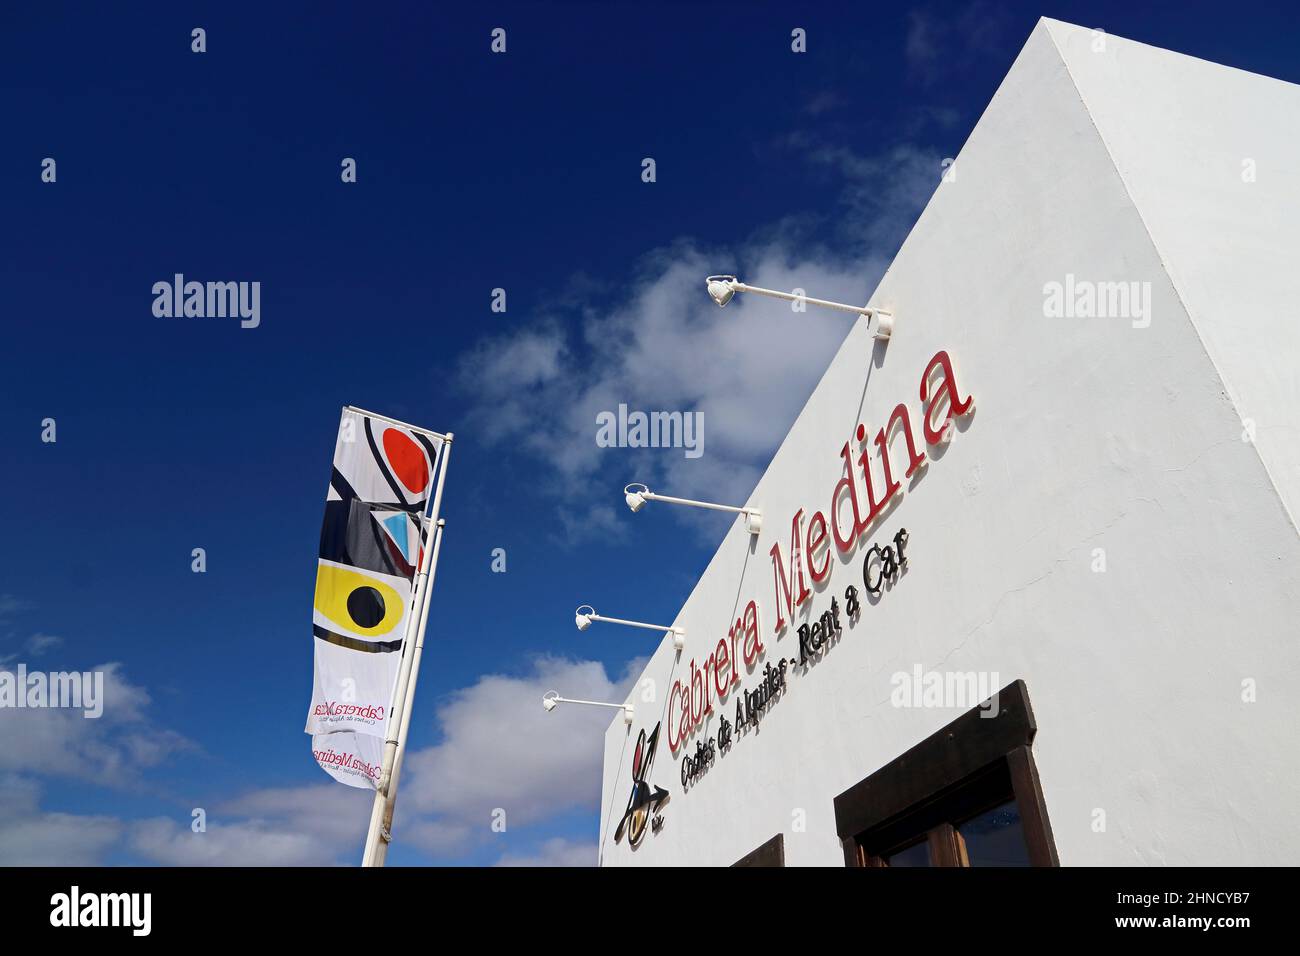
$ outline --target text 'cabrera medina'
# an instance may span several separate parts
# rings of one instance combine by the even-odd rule
[[[895,468],[906,467],[901,477],[910,478],[927,463],[927,449],[951,441],[954,420],[974,411],[973,396],[961,397],[952,360],[942,349],[928,362],[919,382],[921,430],[925,445],[919,448],[906,404],[899,402],[874,437],[862,422],[856,427],[855,440],[846,442],[837,454],[843,461],[842,475],[832,490],[826,511],[817,510],[806,520],[802,507],[792,518],[788,563],[778,541],[770,549],[776,610],[775,634],[780,635],[811,594],[807,581],[819,584],[827,580],[832,570],[831,539],[841,555],[850,555],[862,537],[872,530],[903,487]],[[750,600],[729,631],[700,666],[692,658],[686,678],[674,681],[668,704],[668,744],[674,753],[697,732],[707,716],[713,713],[714,699],[722,703],[741,681],[741,661],[749,672],[764,654],[757,600]],[[891,445],[901,430],[907,455],[905,463],[891,460]],[[847,501],[852,522],[842,521],[842,505]]]

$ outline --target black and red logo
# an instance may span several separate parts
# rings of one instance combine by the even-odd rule
[[[640,732],[633,756],[632,769],[633,786],[625,812],[614,834],[615,842],[620,841],[626,829],[630,846],[635,847],[639,845],[649,825],[657,832],[662,823],[662,818],[659,814],[660,807],[669,797],[668,791],[647,782],[647,777],[652,766],[660,730],[658,723],[648,738],[644,729]]]

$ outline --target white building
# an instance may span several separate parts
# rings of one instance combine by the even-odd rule
[[[1300,385],[1300,87],[1050,20],[1040,21],[869,303],[896,316],[892,341],[877,344],[859,319],[749,498],[764,514],[759,536],[735,522],[674,623],[687,633],[683,651],[663,640],[644,671],[655,700],[634,689],[635,723],[616,718],[606,730],[600,856],[603,865],[728,865],[738,862],[807,865],[1035,862],[1064,864],[1284,864],[1300,856],[1300,534]],[[629,815],[637,740],[659,727],[658,740],[639,769],[647,802]],[[906,566],[889,577],[880,563],[901,546]],[[874,438],[892,420],[887,462]],[[977,705],[1000,690],[992,719]]]

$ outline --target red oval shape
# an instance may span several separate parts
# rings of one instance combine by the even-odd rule
[[[428,463],[423,451],[415,441],[398,429],[390,428],[383,433],[382,442],[385,453],[395,474],[405,487],[413,493],[422,493],[426,490],[429,479]]]

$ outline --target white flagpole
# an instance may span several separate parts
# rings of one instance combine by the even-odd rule
[[[384,755],[381,764],[381,775],[373,808],[362,865],[367,866],[373,852],[373,844],[378,836],[377,822],[379,818],[380,794],[387,792],[391,768],[391,756],[396,744],[396,738],[392,735],[397,727],[404,702],[414,648],[414,638],[418,631],[421,610],[427,593],[427,570],[432,558],[432,539],[437,527],[430,522],[429,527],[430,535],[423,545],[423,550],[418,565],[410,613],[403,639],[399,668],[388,718]]]
[[[440,507],[453,437],[449,432],[445,437],[429,526],[431,537],[419,569],[415,598],[412,605],[412,617],[403,645],[402,658],[385,747],[380,779],[376,790],[362,863],[363,867],[382,866],[390,836],[385,827],[385,816],[391,822],[391,811],[388,807],[390,795],[395,793],[393,768],[396,764],[399,741],[403,726],[408,723],[416,677],[413,667],[417,656],[416,648],[422,645],[427,616],[430,571],[435,561],[441,534]],[[413,641],[412,628],[416,628]]]
[[[421,622],[413,653],[409,685],[406,697],[406,705],[401,715],[395,758],[391,774],[380,831],[381,837],[376,846],[373,866],[385,866],[387,849],[391,841],[392,823],[399,780],[406,749],[407,737],[412,714],[416,687],[424,642],[431,595],[446,519],[439,519],[437,523],[433,555],[425,601],[421,614]]]
[[[405,706],[415,654],[416,635],[420,632],[422,614],[428,598],[428,570],[433,558],[441,524],[431,524],[417,575],[417,583],[402,651],[400,666],[390,712],[380,779],[372,806],[372,812],[362,866],[374,866],[376,847],[382,844],[382,821],[386,795],[390,790],[397,743],[397,736]]]

